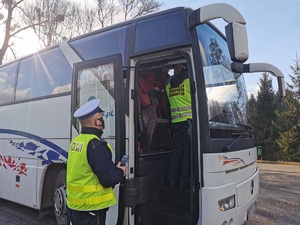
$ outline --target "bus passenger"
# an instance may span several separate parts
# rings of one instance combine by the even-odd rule
[[[156,70],[145,74],[141,74],[139,77],[138,83],[139,87],[138,92],[140,97],[140,101],[142,106],[145,107],[149,106],[151,104],[150,95],[157,98],[159,103],[158,110],[158,116],[164,118],[166,118],[164,110],[164,106],[165,86],[166,81],[169,77],[168,73],[170,68],[169,66],[164,66]]]
[[[150,71],[149,73],[139,75],[138,82],[138,92],[140,99],[140,103],[142,107],[146,107],[150,105],[151,104],[151,100],[149,94],[149,90],[150,92],[153,88],[154,90],[155,75],[154,71]]]
[[[78,118],[82,126],[81,134],[71,141],[68,155],[67,168],[67,197],[68,215],[69,219],[73,225],[81,225],[85,224],[94,225],[105,225],[106,213],[109,207],[116,204],[116,199],[113,188],[117,184],[122,180],[126,173],[126,167],[121,166],[119,161],[116,167],[112,160],[112,147],[101,138],[105,125],[102,116],[102,111],[99,107],[100,99],[94,99],[84,104],[74,113],[74,117]]]
[[[158,111],[159,117],[167,119],[167,117],[165,109],[165,91],[166,81],[170,78],[169,71],[172,68],[168,65],[164,65],[166,66],[162,66],[156,73],[156,84],[155,82],[156,90],[156,95],[159,101],[159,107]]]
[[[167,178],[168,184],[170,188],[175,188],[178,186],[182,189],[188,189],[190,184],[190,161],[191,143],[189,133],[190,126],[189,119],[191,122],[192,116],[191,98],[190,89],[190,82],[187,70],[183,64],[176,64],[174,68],[174,75],[166,85],[166,91],[167,97],[169,101],[170,106],[171,128],[172,146],[172,150]]]

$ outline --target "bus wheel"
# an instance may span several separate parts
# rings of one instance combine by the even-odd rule
[[[66,193],[66,171],[67,170],[64,169],[60,170],[57,176],[55,184],[54,201],[54,208],[57,225],[67,225],[67,218]]]

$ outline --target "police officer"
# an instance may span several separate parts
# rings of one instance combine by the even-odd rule
[[[190,161],[191,143],[189,134],[190,122],[192,118],[191,96],[190,93],[190,81],[188,75],[187,70],[183,64],[176,64],[174,67],[174,76],[167,82],[166,87],[166,92],[168,99],[170,107],[171,125],[172,147],[172,151],[169,168],[168,172],[167,177],[168,184],[170,188],[175,188],[178,186],[182,189],[188,189],[190,184]]]
[[[67,165],[67,196],[68,216],[72,225],[81,225],[85,224],[94,225],[104,225],[108,208],[116,203],[116,198],[113,189],[114,186],[120,182],[126,173],[126,167],[121,166],[119,161],[116,167],[112,160],[112,148],[101,137],[105,125],[102,116],[102,111],[99,107],[100,99],[94,99],[84,104],[74,113],[74,117],[78,118],[82,126],[81,134],[72,140],[69,149]]]

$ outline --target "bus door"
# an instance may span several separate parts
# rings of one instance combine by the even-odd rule
[[[180,54],[171,52],[169,56],[159,56],[132,60],[132,67],[130,79],[130,89],[134,90],[135,96],[130,98],[129,109],[129,121],[134,121],[134,130],[129,132],[129,149],[135,149],[133,154],[129,156],[135,159],[134,175],[130,174],[131,179],[126,180],[125,199],[125,203],[132,207],[130,214],[132,218],[135,222],[129,224],[158,225],[168,224],[179,225],[184,225],[195,224],[198,218],[198,211],[197,206],[199,198],[194,183],[198,183],[194,172],[194,166],[191,162],[186,165],[191,171],[187,186],[183,187],[178,183],[176,187],[171,188],[168,184],[167,176],[172,152],[172,141],[170,113],[168,102],[166,100],[166,83],[174,76],[174,66],[181,64],[192,79],[193,71],[188,54]],[[190,123],[186,131],[192,141],[192,123]],[[193,161],[194,155],[190,147],[188,155],[189,160]],[[136,187],[130,189],[128,184],[131,180],[136,182],[131,187]]]
[[[76,109],[88,101],[96,98],[100,99],[100,107],[104,112],[102,113],[105,121],[105,128],[102,136],[112,147],[114,151],[113,156],[113,161],[118,162],[125,153],[125,129],[124,120],[125,116],[124,111],[124,96],[123,92],[124,87],[122,61],[121,55],[118,54],[103,58],[101,58],[74,64],[73,75],[72,104],[72,115]],[[109,209],[107,216],[107,224],[117,224],[118,206],[116,205]],[[80,133],[81,129],[79,121],[72,116],[72,120],[71,136],[74,137]],[[118,200],[119,192],[119,184],[114,189]]]

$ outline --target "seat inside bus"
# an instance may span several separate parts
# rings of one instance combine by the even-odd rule
[[[163,118],[161,114],[161,110],[159,106],[159,97],[156,90],[150,89],[147,83],[141,78],[139,78],[138,93],[139,93],[138,102],[139,125],[140,129],[139,134],[140,147],[141,153],[149,153],[155,151],[163,151],[170,150],[171,143],[170,138],[170,133],[169,129],[170,125],[170,121],[166,118]]]

